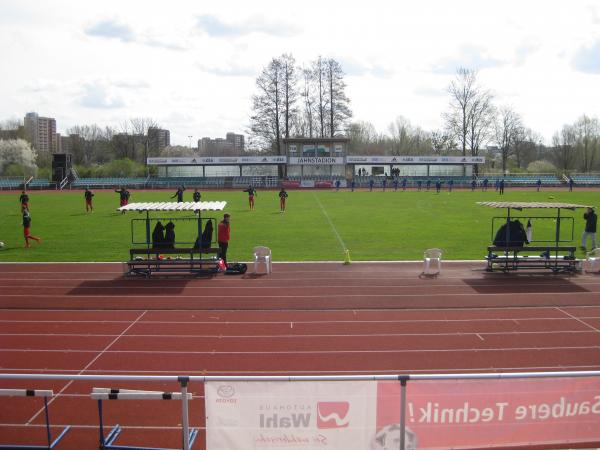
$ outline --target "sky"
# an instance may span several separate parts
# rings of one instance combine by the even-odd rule
[[[337,58],[346,74],[347,89],[354,120],[371,122],[379,132],[386,132],[390,123],[400,115],[426,130],[443,128],[442,113],[448,109],[449,97],[447,89],[460,66],[477,71],[478,84],[492,92],[496,106],[509,105],[523,117],[523,121],[549,144],[553,133],[582,115],[600,116],[600,2],[595,0],[505,0],[498,2],[475,0],[349,1],[305,0],[296,2],[231,0],[220,2],[173,0],[168,1],[106,0],[99,2],[55,0],[0,0],[0,120],[22,117],[29,111],[57,119],[57,130],[63,134],[70,126],[88,124],[118,127],[130,117],[151,117],[171,132],[172,145],[188,145],[204,136],[223,137],[227,131],[247,134],[256,77],[272,58],[290,52],[299,64],[308,64],[319,56]]]

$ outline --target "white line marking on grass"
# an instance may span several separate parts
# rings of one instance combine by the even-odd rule
[[[322,212],[329,224],[342,248],[342,251],[345,251],[347,248],[345,244],[334,225],[329,216],[327,212],[321,202],[317,196],[314,191],[312,193]]]
[[[113,340],[99,353],[82,369],[78,373],[78,375],[81,375],[105,353],[107,352],[109,348],[113,345],[147,313],[146,309],[118,336]],[[52,398],[48,402],[48,406],[65,391],[74,381],[70,381]],[[45,408],[43,407],[28,420],[27,425],[31,424],[44,410]]]

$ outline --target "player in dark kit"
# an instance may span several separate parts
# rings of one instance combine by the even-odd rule
[[[250,185],[247,189],[242,192],[248,192],[248,198],[250,210],[254,210],[254,198],[257,193],[255,189]]]
[[[199,202],[201,198],[201,194],[198,190],[198,188],[197,187],[194,191],[193,196],[193,201],[195,202]]]
[[[127,205],[129,201],[130,195],[129,191],[124,188],[122,188],[118,190],[115,190],[116,193],[119,193],[120,197],[120,207],[126,206]],[[122,214],[125,214],[125,211],[122,211]]]
[[[171,198],[173,198],[177,197],[177,202],[179,203],[183,202],[183,192],[185,191],[185,187],[184,186],[180,186],[176,192]]]
[[[29,197],[25,190],[23,190],[21,196],[20,194],[19,200],[21,204],[21,208],[22,212],[25,210],[29,210],[29,204],[28,206],[29,198]]]
[[[284,190],[286,189],[282,188],[278,195],[279,195],[280,203],[280,212],[285,212],[286,200],[288,197],[288,193]]]
[[[84,194],[86,205],[86,212],[93,212],[93,208],[92,199],[94,195],[89,189],[90,188],[86,188]]]
[[[29,239],[32,239],[39,243],[41,243],[41,238],[34,236],[30,234],[31,218],[28,210],[24,208],[23,213],[23,223],[25,244],[25,248],[29,248],[30,247],[29,243]]]

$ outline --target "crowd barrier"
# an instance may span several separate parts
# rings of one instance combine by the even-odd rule
[[[276,449],[283,447],[309,449],[394,449],[407,450],[445,448],[457,449],[538,447],[555,448],[571,448],[587,444],[597,446],[600,441],[600,371],[566,371],[558,372],[318,376],[147,376],[111,375],[0,374],[0,380],[39,381],[44,380],[120,382],[164,382],[179,383],[180,392],[173,393],[109,389],[95,389],[91,395],[97,401],[120,398],[177,400],[181,402],[182,420],[182,449],[190,450],[199,430],[189,427],[189,383],[204,383],[206,420],[205,450],[245,450],[249,448]],[[110,439],[118,434],[117,427],[108,435]]]

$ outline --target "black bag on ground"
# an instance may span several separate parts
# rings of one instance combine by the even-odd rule
[[[225,272],[226,275],[238,275],[246,273],[247,269],[247,264],[243,263],[232,263],[227,265],[227,268]]]

